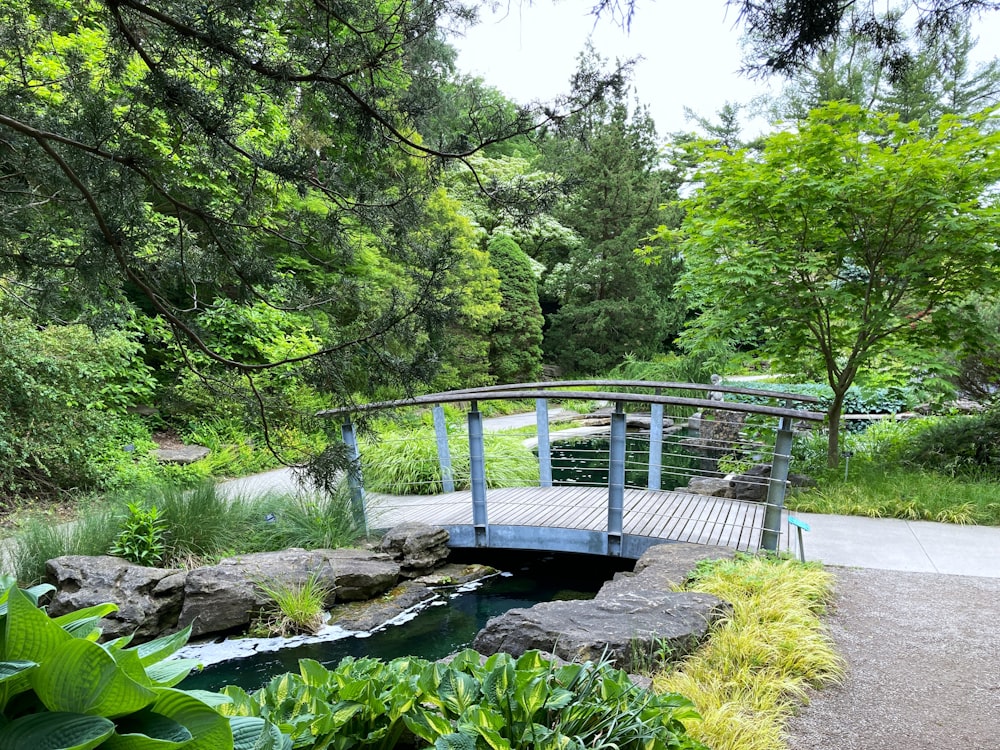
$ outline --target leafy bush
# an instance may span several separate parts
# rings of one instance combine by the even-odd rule
[[[190,660],[165,660],[186,643],[190,629],[129,649],[127,637],[99,645],[97,621],[117,608],[108,603],[52,619],[37,607],[37,596],[52,590],[50,585],[22,592],[7,580],[0,601],[3,606],[0,621],[5,637],[0,640],[0,658],[5,666],[0,673],[0,748],[65,748],[69,749],[170,747],[179,750],[290,750],[291,743],[273,726],[261,718],[226,718],[214,706],[225,698],[175,689],[195,664]]]
[[[232,686],[223,691],[234,701],[220,709],[233,715],[267,719],[291,734],[296,747],[320,749],[349,747],[389,749],[397,746],[432,745],[442,750],[449,748],[512,750],[536,748],[631,750],[703,750],[703,746],[687,735],[683,722],[697,717],[689,701],[677,694],[658,694],[636,687],[626,674],[603,663],[554,665],[532,650],[517,659],[505,654],[495,654],[482,663],[478,652],[464,651],[447,664],[402,657],[387,663],[372,659],[346,659],[332,672],[313,660],[300,660],[300,673],[282,675],[252,695]]]
[[[935,421],[914,437],[910,445],[901,452],[901,459],[911,465],[949,475],[978,475],[995,479],[1000,477],[1000,408],[978,415],[943,418]]]
[[[39,330],[25,320],[6,318],[0,326],[0,492],[16,495],[49,494],[72,489],[100,489],[115,483],[118,477],[130,477],[136,464],[134,457],[152,445],[148,430],[136,419],[124,414],[125,407],[150,399],[153,386],[151,373],[137,356],[138,346],[134,338],[122,332],[97,336],[83,326],[52,326]]]
[[[375,440],[366,441],[361,448],[364,485],[370,491],[397,495],[420,494],[437,494],[443,492],[435,433],[428,428],[403,432],[385,431]],[[537,460],[529,448],[524,446],[521,437],[488,432],[484,435],[487,487],[505,487],[537,484],[539,476]],[[449,433],[449,446],[456,489],[468,489],[470,473],[468,437],[463,433],[455,431]]]
[[[122,527],[109,550],[110,554],[124,558],[136,564],[148,567],[155,567],[163,561],[166,553],[166,547],[164,539],[164,521],[159,510],[155,505],[144,507],[136,503],[128,503],[128,513],[122,523]]]

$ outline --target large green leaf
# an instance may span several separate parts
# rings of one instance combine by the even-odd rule
[[[177,659],[158,663],[146,668],[146,673],[151,681],[158,687],[174,687],[186,678],[191,671],[199,666],[199,661],[190,659]]]
[[[233,717],[230,721],[233,737],[234,750],[291,750],[292,744],[291,738],[282,734],[276,726],[262,719],[253,717]]]
[[[190,625],[184,629],[173,634],[169,634],[140,645],[135,648],[143,665],[147,667],[170,656],[186,644],[192,633]]]
[[[99,745],[112,735],[115,727],[111,721],[102,717],[60,712],[34,713],[18,719],[0,729],[0,750],[89,750]]]
[[[30,598],[17,588],[12,588],[8,594],[8,615],[5,621],[4,659],[33,661],[42,664],[46,662],[60,645],[73,640],[73,636],[65,631],[48,617],[46,613],[39,609]]]
[[[29,673],[38,666],[36,662],[26,661],[0,662],[0,712],[4,709],[12,696],[30,689]]]
[[[157,696],[151,689],[140,684],[127,675],[108,652],[100,646],[89,641],[71,638],[56,649],[46,661],[30,674],[32,686],[39,698],[50,711],[67,711],[115,718],[140,710],[154,701]]]
[[[478,682],[474,677],[450,668],[443,676],[438,689],[440,698],[446,708],[455,715],[461,715],[464,711],[478,702],[480,691]]]
[[[475,750],[476,745],[474,737],[466,734],[458,733],[451,733],[442,736],[437,739],[434,744],[436,750]]]
[[[184,750],[233,750],[233,738],[229,720],[214,709],[194,696],[181,690],[171,689],[157,689],[157,699],[151,709],[183,725],[191,732],[193,739],[184,746]]]
[[[170,718],[147,709],[116,720],[116,734],[109,738],[105,746],[109,750],[178,750],[186,746],[192,738],[192,734],[185,726]]]

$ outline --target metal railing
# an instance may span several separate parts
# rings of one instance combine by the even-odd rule
[[[782,392],[705,384],[612,380],[514,384],[443,392],[407,399],[356,405],[322,412],[322,416],[344,418],[341,434],[358,466],[364,465],[351,420],[352,414],[412,407],[432,407],[441,490],[449,494],[462,484],[471,489],[472,515],[476,546],[488,546],[490,529],[487,502],[487,459],[483,416],[478,404],[483,401],[532,399],[535,403],[539,487],[570,483],[594,484],[594,475],[607,489],[607,554],[620,552],[623,532],[624,493],[627,488],[659,491],[666,480],[675,486],[693,477],[721,479],[734,476],[737,484],[766,495],[761,548],[777,551],[795,421],[820,422],[824,415],[794,405],[817,403],[816,398]],[[607,417],[607,448],[587,447],[592,459],[589,477],[567,478],[568,467],[561,461],[560,431],[553,429],[549,416],[549,402],[604,401],[614,405]],[[443,404],[467,403],[468,476],[456,476]],[[648,408],[648,426],[628,433],[629,408]],[[765,398],[782,403],[778,406],[723,399],[727,396]],[[363,509],[365,501],[364,489],[357,477],[352,477],[352,494]],[[693,396],[679,396],[675,392],[694,392]]]

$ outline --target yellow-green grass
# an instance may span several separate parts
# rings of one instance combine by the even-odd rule
[[[317,633],[324,623],[326,603],[332,598],[333,591],[314,574],[302,582],[284,582],[273,579],[263,579],[256,582],[257,587],[268,599],[270,603],[259,616],[252,630],[268,635],[288,636],[303,633]]]
[[[714,750],[779,750],[786,746],[783,736],[788,717],[807,700],[807,689],[838,681],[843,676],[843,664],[821,619],[832,592],[833,578],[818,565],[759,557],[741,557],[734,561],[722,561],[705,567],[689,589],[713,594],[733,604],[733,614],[720,625],[703,647],[688,658],[656,675],[653,684],[655,690],[677,692],[693,701],[703,720],[689,724],[689,733]]]
[[[954,476],[929,471],[869,462],[851,464],[846,481],[841,475],[822,482],[819,487],[802,491],[787,500],[788,507],[797,511],[877,517],[890,517],[964,524],[1000,525],[1000,481]]]

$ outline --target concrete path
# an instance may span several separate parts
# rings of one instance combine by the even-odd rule
[[[802,513],[793,513],[795,517],[809,524],[812,530],[803,534],[803,542],[807,559],[820,561],[828,565],[884,570],[1000,578],[1000,527],[966,526],[920,521]]]

